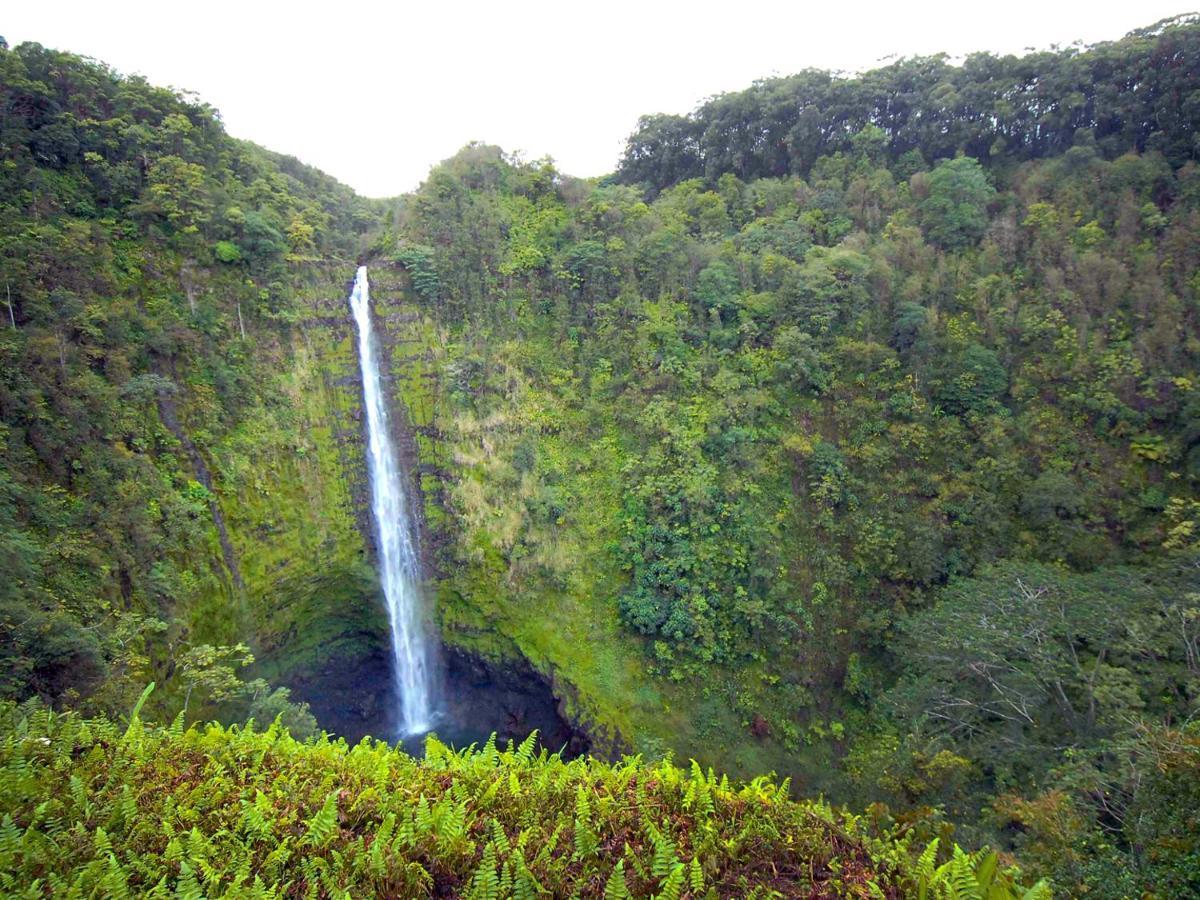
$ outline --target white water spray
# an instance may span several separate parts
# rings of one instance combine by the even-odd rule
[[[416,549],[415,528],[410,516],[397,456],[391,438],[387,409],[379,371],[380,358],[376,345],[370,313],[370,294],[366,266],[360,266],[357,272],[350,303],[358,330],[358,344],[368,431],[368,465],[372,499],[372,511],[377,534],[382,585],[390,621],[396,684],[399,701],[399,725],[403,736],[425,733],[432,727],[433,713],[431,661],[424,624],[419,559]]]

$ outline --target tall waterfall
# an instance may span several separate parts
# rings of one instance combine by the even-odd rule
[[[374,523],[376,527],[382,584],[390,622],[401,735],[406,736],[430,731],[433,719],[432,678],[430,654],[424,623],[419,558],[416,545],[416,530],[411,519],[397,455],[391,438],[388,413],[379,370],[380,358],[370,315],[370,293],[366,266],[360,266],[357,273],[350,301],[358,332],[358,343],[368,430],[368,463]]]

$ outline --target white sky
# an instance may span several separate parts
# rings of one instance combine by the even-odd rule
[[[748,0],[553,2],[476,3],[465,0],[321,3],[208,0],[202,3],[53,0],[11,0],[0,14],[0,31],[12,45],[29,40],[103,60],[122,73],[140,73],[155,83],[193,91],[220,110],[229,133],[301,158],[370,196],[393,195],[416,188],[431,166],[471,140],[483,140],[532,158],[550,154],[564,172],[586,177],[612,171],[639,114],[689,111],[708,95],[743,88],[756,78],[814,67],[857,72],[892,56],[982,50],[1002,52],[1111,39],[1189,9],[1198,0],[1144,0],[1138,3],[1068,0],[1007,0],[1003,2],[755,2]]]

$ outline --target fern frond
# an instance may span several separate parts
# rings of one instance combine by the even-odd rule
[[[604,900],[629,900],[632,896],[627,885],[624,872],[624,861],[622,858],[613,869],[606,883],[604,891]]]
[[[654,896],[656,900],[680,900],[685,883],[685,866],[681,863],[676,863],[661,883],[659,891]]]
[[[311,846],[324,847],[334,834],[338,820],[337,797],[336,792],[330,792],[327,797],[322,807],[308,822],[305,837],[305,843]]]

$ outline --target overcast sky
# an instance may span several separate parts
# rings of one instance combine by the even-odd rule
[[[471,140],[487,141],[532,158],[550,154],[563,171],[584,177],[612,171],[641,113],[689,111],[706,96],[747,86],[755,78],[813,67],[850,71],[869,69],[893,56],[981,50],[1004,52],[1110,39],[1188,9],[1195,0],[1110,3],[1069,0],[1006,0],[1002,2],[755,2],[748,0],[673,2],[452,2],[257,2],[97,2],[12,0],[0,17],[0,31],[12,45],[29,40],[103,60],[122,73],[139,73],[156,83],[191,90],[220,110],[229,133],[296,156],[370,196],[392,195],[416,188],[431,166]]]

